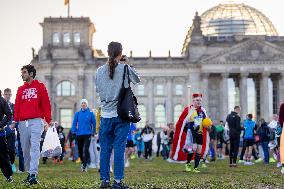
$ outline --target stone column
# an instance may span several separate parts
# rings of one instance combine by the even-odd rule
[[[228,81],[229,73],[222,73],[221,76],[222,76],[220,84],[221,84],[220,89],[222,90],[220,90],[221,92],[219,93],[220,97],[220,103],[221,101],[220,105],[221,115],[220,120],[225,120],[229,112],[228,107]]]
[[[240,76],[240,98],[241,114],[241,119],[245,120],[247,113],[248,115],[248,107],[247,102],[248,104],[247,91],[247,82],[248,74],[250,73],[244,72],[246,73],[241,73]]]
[[[201,84],[200,82],[201,87],[200,85],[202,96],[203,94],[202,106],[205,107],[206,110],[209,111],[208,102],[209,96],[208,83],[209,73],[201,73]]]
[[[277,91],[278,97],[278,104],[277,108],[278,106],[278,112],[280,107],[280,106],[283,102],[284,104],[284,73],[280,73],[278,80],[278,93]]]
[[[154,97],[153,93],[154,95],[153,79],[154,78],[150,77],[147,79],[147,83],[148,97],[147,111],[147,119],[148,123],[152,124],[153,122],[154,124]]]
[[[84,89],[84,84],[85,76],[83,75],[78,75],[77,80],[78,78],[78,84],[77,89],[78,93],[77,98],[78,96],[77,101],[77,109],[81,108],[80,107],[80,103],[79,103],[81,99],[85,98]]]
[[[168,77],[167,82],[167,92],[166,96],[167,94],[166,101],[166,123],[170,123],[173,122],[173,104],[172,106],[173,100],[172,101],[173,91],[173,79],[172,77]]]
[[[50,99],[52,95],[52,75],[45,75],[45,85],[48,92]]]
[[[263,118],[267,121],[269,121],[269,96],[268,89],[269,91],[268,80],[270,75],[271,74],[267,72],[263,72],[261,76],[260,85],[260,114],[261,118]]]

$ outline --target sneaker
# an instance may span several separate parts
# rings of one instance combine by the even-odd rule
[[[93,163],[92,163],[88,165],[88,168],[94,169],[97,168],[95,164]]]
[[[17,169],[16,173],[20,174],[24,173],[24,171],[18,170]]]
[[[129,167],[130,165],[129,160],[126,160],[125,165],[125,167]]]
[[[68,160],[71,161],[73,160],[73,157],[69,157]]]
[[[16,173],[17,169],[16,171],[16,167],[15,164],[12,164],[11,169],[12,167],[12,172],[15,173]]]
[[[271,157],[269,160],[269,163],[276,163],[276,160],[275,159]]]
[[[259,163],[263,161],[260,157],[259,159],[255,160],[255,163]]]
[[[76,161],[76,163],[81,163],[81,161],[79,157]]]
[[[114,180],[111,188],[114,189],[128,189],[130,188],[121,181],[118,183]]]
[[[100,187],[100,189],[106,189],[111,187],[110,182],[108,181],[102,181]]]
[[[59,163],[61,166],[63,163],[62,159]]]
[[[204,163],[202,163],[201,166],[201,168],[207,168],[207,165]]]
[[[201,172],[197,169],[199,168],[194,168],[192,172],[195,173],[199,173]]]
[[[81,171],[83,172],[87,172],[87,167],[85,166],[81,166]]]
[[[190,163],[186,163],[188,164],[185,164],[185,171],[187,172],[191,172],[192,170],[191,164]]]
[[[13,176],[11,176],[7,178],[7,182],[9,183],[13,183],[14,181],[12,177]]]
[[[32,174],[29,179],[28,183],[31,185],[38,184],[37,176],[34,174]]]
[[[284,176],[284,167],[282,167],[281,172]]]
[[[277,168],[282,167],[282,166],[281,162],[278,162],[277,164]]]
[[[133,154],[130,156],[130,160],[131,158],[132,160],[136,158],[135,154]]]
[[[24,181],[23,179],[23,183],[28,184],[29,184],[30,176],[30,175],[29,173],[27,177]]]
[[[239,164],[244,163],[246,162],[243,160],[239,160],[238,162]]]

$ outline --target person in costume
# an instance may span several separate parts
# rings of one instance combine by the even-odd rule
[[[280,107],[279,113],[279,117],[278,119],[279,123],[282,128],[281,131],[281,135],[280,132],[277,134],[280,134],[280,142],[279,140],[280,146],[280,160],[282,164],[281,172],[284,176],[284,134],[283,130],[284,114],[284,103],[282,103]]]
[[[206,110],[201,106],[202,98],[202,94],[197,93],[192,95],[192,105],[184,109],[177,123],[174,138],[172,150],[172,159],[180,161],[187,160],[187,163],[185,167],[187,172],[193,171],[194,172],[199,173],[198,167],[201,156],[204,152],[202,154],[202,149],[205,151],[205,148],[202,148],[203,141],[204,141],[203,134],[206,130],[204,131],[202,123],[207,116]],[[194,166],[192,169],[190,162],[195,154],[194,161]]]

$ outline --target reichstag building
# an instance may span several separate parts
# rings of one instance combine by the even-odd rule
[[[244,4],[224,3],[216,6],[201,14],[192,15],[193,20],[186,36],[182,47],[181,56],[173,57],[169,53],[168,57],[152,57],[150,53],[148,57],[134,57],[130,56],[130,60],[140,74],[142,82],[133,88],[138,98],[140,112],[143,120],[137,125],[142,128],[146,121],[153,124],[155,128],[159,128],[167,123],[176,122],[183,108],[189,103],[187,86],[191,84],[191,93],[200,92],[204,94],[203,103],[213,121],[225,120],[226,116],[235,105],[241,105],[243,119],[247,113],[252,113],[256,119],[262,118],[269,120],[272,114],[276,112],[284,97],[284,36],[279,36],[271,21],[262,13],[254,8]],[[95,87],[95,75],[97,68],[107,61],[106,53],[93,48],[92,39],[95,29],[94,25],[88,17],[54,18],[45,18],[41,25],[43,29],[43,43],[41,49],[33,55],[32,64],[36,65],[38,78],[46,84],[52,102],[53,114],[53,120],[58,120],[64,127],[70,128],[74,113],[80,106],[80,99],[84,98],[88,99],[90,108],[96,108],[99,103]]]

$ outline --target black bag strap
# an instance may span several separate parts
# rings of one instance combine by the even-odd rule
[[[124,68],[123,78],[122,85],[123,89],[124,87],[125,75],[127,71],[128,82],[129,88],[130,86],[130,81],[129,72],[128,65],[125,65]]]

